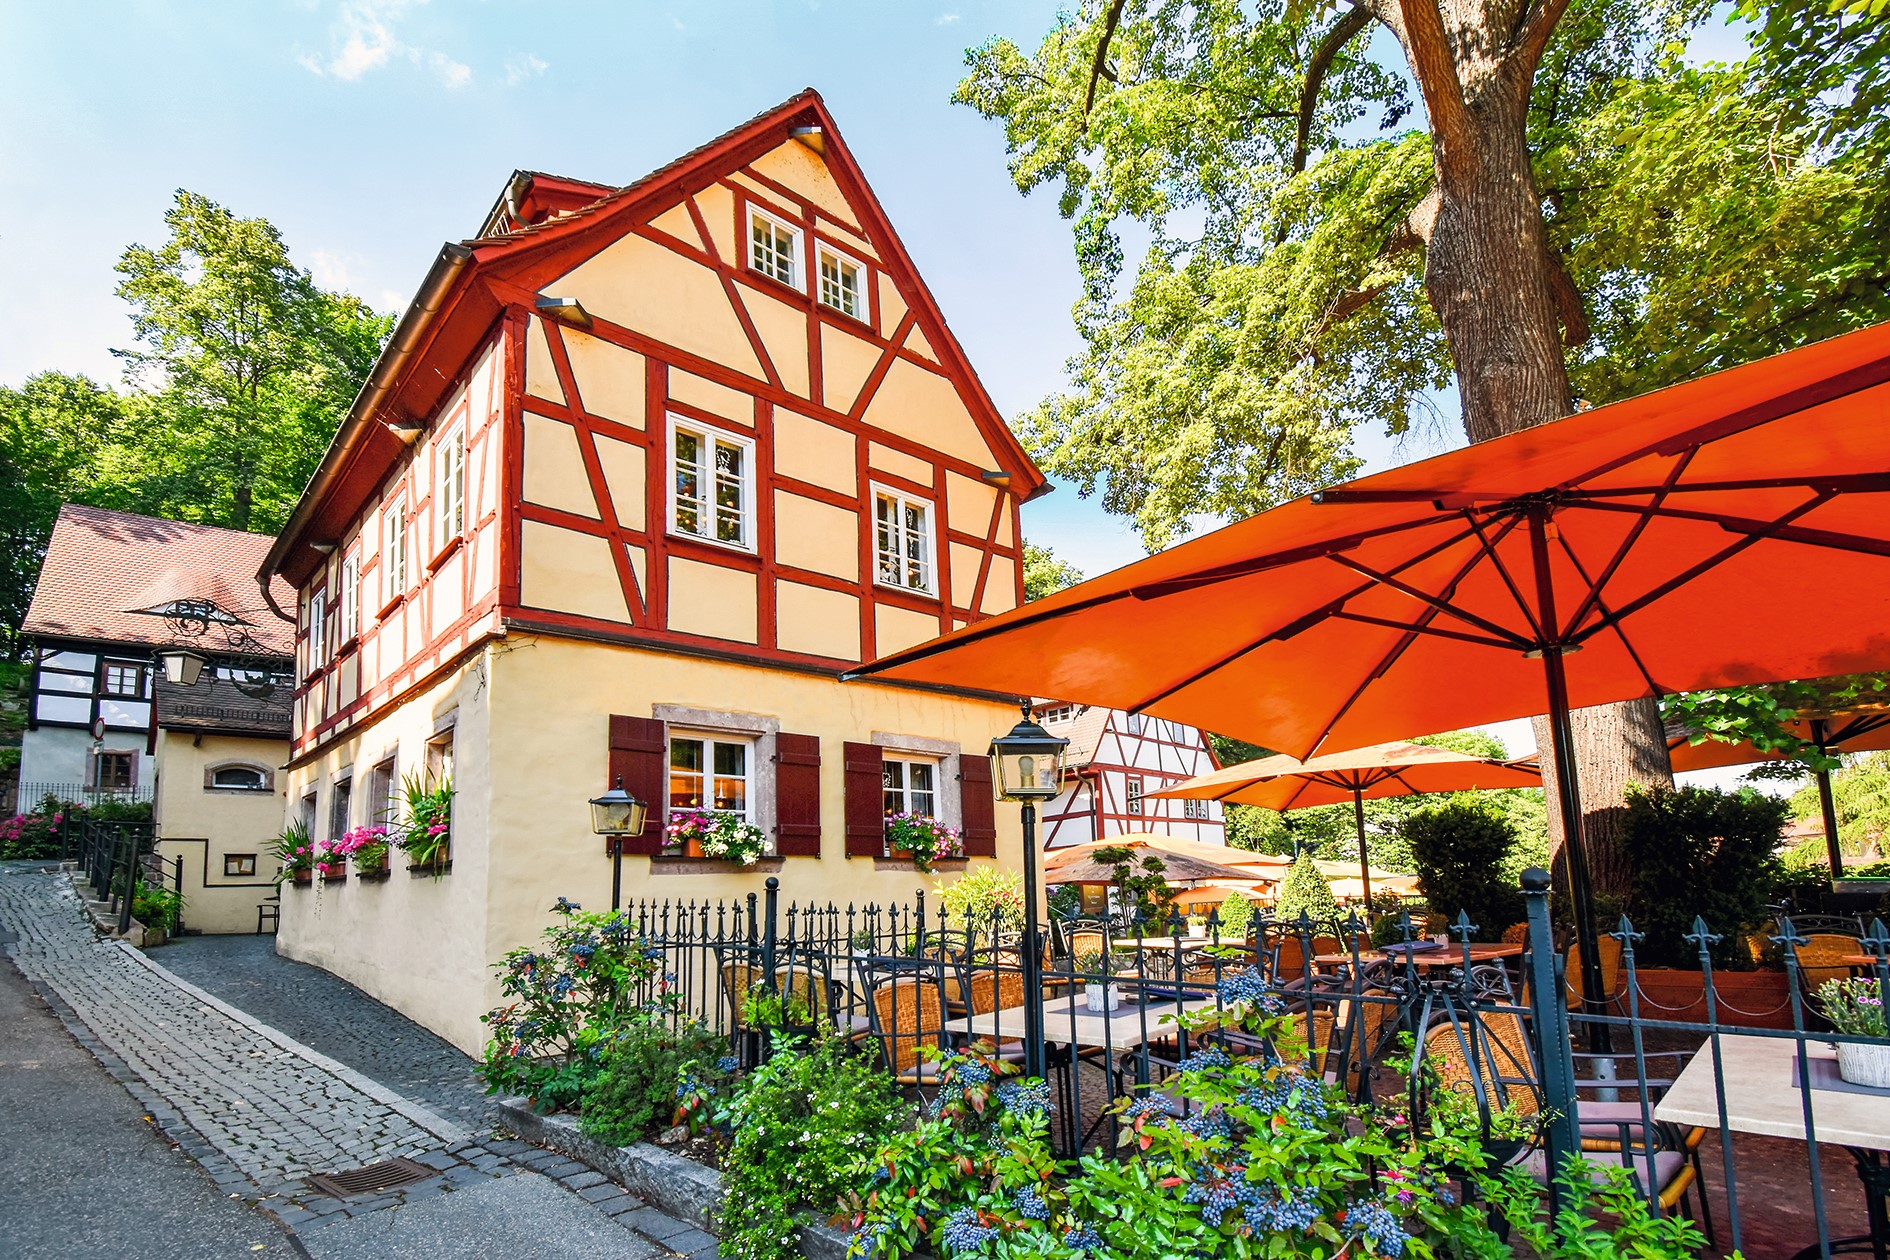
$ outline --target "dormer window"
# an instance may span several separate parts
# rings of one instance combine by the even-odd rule
[[[819,277],[818,296],[822,304],[855,319],[865,319],[864,292],[864,269],[860,264],[830,248],[822,247],[819,252]]]
[[[750,265],[752,269],[791,287],[799,288],[799,230],[760,210],[750,207]]]

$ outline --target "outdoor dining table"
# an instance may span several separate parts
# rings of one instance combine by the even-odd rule
[[[1719,1056],[1724,1069],[1724,1116],[1717,1100],[1715,1064],[1710,1044],[1698,1051],[1655,1107],[1656,1120],[1688,1126],[1718,1128],[1801,1141],[1807,1140],[1805,1103],[1797,1075],[1797,1043],[1794,1038],[1726,1034],[1719,1039]],[[1885,1195],[1890,1192],[1890,1091],[1845,1084],[1837,1075],[1834,1049],[1827,1044],[1804,1045],[1814,1140],[1845,1147],[1853,1158],[1866,1195],[1870,1234],[1829,1241],[1832,1252],[1869,1250],[1882,1260],[1890,1246],[1890,1218],[1885,1211]],[[1801,1250],[1793,1260],[1821,1254],[1816,1243]]]
[[[1459,943],[1422,950],[1378,950],[1360,951],[1356,958],[1361,963],[1388,963],[1401,966],[1408,958],[1413,965],[1422,968],[1462,965],[1465,957],[1464,947]],[[1469,959],[1472,965],[1521,956],[1525,951],[1525,946],[1518,943],[1491,943],[1469,945]],[[1314,964],[1327,967],[1351,964],[1355,959],[1353,953],[1341,951],[1315,955]]]

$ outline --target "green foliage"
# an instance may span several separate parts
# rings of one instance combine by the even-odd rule
[[[575,1107],[600,1071],[599,1058],[614,1035],[634,1020],[673,1012],[678,1003],[663,969],[663,951],[643,943],[626,913],[584,913],[578,905],[561,897],[553,909],[559,920],[546,929],[539,949],[516,948],[495,965],[507,1004],[480,1016],[491,1032],[480,1071],[490,1093],[519,1093],[530,1097],[543,1111]]]
[[[1884,856],[1890,832],[1890,751],[1847,758],[1830,778],[1841,849],[1846,854]],[[1823,817],[1815,783],[1808,783],[1791,797],[1788,804],[1791,817],[1817,819]],[[1826,862],[1826,847],[1821,835],[1804,842],[1818,864]]]
[[[797,1214],[808,1209],[829,1215],[857,1182],[864,1160],[909,1123],[912,1116],[894,1081],[871,1058],[850,1054],[845,1039],[834,1037],[806,1046],[777,1046],[774,1055],[738,1082],[730,1101],[717,1112],[716,1124],[732,1136],[723,1168],[724,1199],[717,1217],[721,1255],[729,1260],[782,1260],[799,1255]]]
[[[1707,1240],[1694,1222],[1675,1214],[1656,1217],[1629,1169],[1570,1156],[1557,1179],[1561,1197],[1557,1212],[1550,1214],[1546,1197],[1527,1171],[1515,1167],[1478,1180],[1496,1212],[1532,1255],[1550,1260],[1640,1260],[1700,1254]]]
[[[185,898],[176,890],[150,884],[140,880],[133,895],[133,917],[148,927],[168,932],[174,931],[182,921]]]
[[[307,823],[299,818],[290,821],[276,839],[269,842],[269,853],[279,864],[276,883],[290,882],[296,875],[312,872],[317,856]]]
[[[1854,977],[1849,979],[1830,979],[1818,987],[1817,996],[1819,1009],[1837,1032],[1853,1035],[1880,1038],[1890,1034],[1880,983],[1876,978]]]
[[[0,860],[53,858],[60,856],[63,849],[62,832],[70,815],[75,826],[80,815],[78,806],[68,805],[49,794],[33,811],[19,814],[0,822]]]
[[[1699,916],[1721,939],[1711,952],[1716,967],[1751,966],[1742,938],[1746,930],[1768,919],[1768,899],[1783,871],[1773,854],[1786,814],[1786,803],[1747,788],[1733,794],[1702,788],[1664,789],[1630,790],[1620,842],[1635,870],[1630,917],[1645,939],[1637,945],[1637,957],[1647,965],[1693,967],[1698,965],[1698,946],[1683,939]]]
[[[1289,924],[1297,922],[1303,913],[1317,925],[1334,921],[1338,916],[1338,906],[1328,881],[1318,868],[1310,850],[1302,850],[1292,866],[1288,869],[1279,886],[1274,907],[1274,915],[1279,921]]]
[[[397,821],[389,830],[390,843],[406,852],[412,866],[439,868],[450,852],[453,787],[449,781],[435,783],[417,770],[402,777]]]
[[[725,1044],[722,1037],[696,1020],[684,1019],[674,1026],[662,1017],[634,1016],[603,1041],[598,1055],[599,1073],[586,1089],[581,1118],[581,1128],[589,1136],[616,1147],[644,1140],[669,1126],[677,1109],[679,1088],[686,1065],[702,1060],[713,1060]]]
[[[1863,674],[1727,688],[1665,696],[1660,700],[1663,720],[1688,732],[1694,745],[1709,740],[1751,744],[1761,752],[1778,753],[1794,764],[1794,777],[1804,770],[1836,771],[1842,763],[1840,757],[1825,753],[1790,728],[1803,714],[1838,711],[1859,703],[1879,702],[1890,697],[1890,674]]]
[[[951,928],[985,938],[997,932],[1021,930],[1023,923],[1023,883],[1021,872],[986,864],[970,867],[956,879],[936,881],[937,894]]]
[[[1041,599],[1084,580],[1084,574],[1070,563],[1057,559],[1050,548],[1026,541],[1023,548],[1023,569],[1025,596],[1026,602]]]
[[[1091,856],[1098,863],[1112,868],[1112,881],[1121,911],[1133,921],[1139,919],[1147,935],[1166,935],[1172,912],[1172,893],[1163,874],[1167,864],[1155,851],[1123,845],[1109,845],[1095,849]]]
[[[886,1144],[861,1177],[850,1256],[895,1260],[927,1249],[938,1256],[1079,1256],[1155,1260],[1160,1257],[1335,1257],[1500,1255],[1500,1247],[1478,1208],[1461,1206],[1448,1194],[1444,1164],[1381,1113],[1349,1105],[1341,1091],[1308,1072],[1292,1020],[1239,1002],[1189,1019],[1200,1047],[1164,1086],[1215,1123],[1179,1122],[1145,1100],[1118,1101],[1120,1154],[1094,1153],[1060,1165],[1048,1145],[1047,1090],[1041,1082],[1004,1079],[1014,1069],[973,1053],[948,1059],[934,1114]],[[1247,1031],[1278,1051],[1234,1058],[1206,1041],[1220,1025]],[[1473,1136],[1453,1135],[1449,1154],[1474,1169],[1484,1162]]]
[[[1446,800],[1427,805],[1408,815],[1402,828],[1417,865],[1419,885],[1432,909],[1454,925],[1460,912],[1466,913],[1478,930],[1475,939],[1496,941],[1509,926],[1523,919],[1524,910],[1520,890],[1507,873],[1507,862],[1516,841],[1516,832],[1503,814],[1475,801]]]
[[[1254,913],[1254,905],[1247,896],[1237,890],[1230,893],[1219,906],[1217,912],[1220,936],[1224,939],[1243,939],[1246,935]]]

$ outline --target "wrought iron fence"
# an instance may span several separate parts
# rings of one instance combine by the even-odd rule
[[[16,788],[16,810],[23,813],[37,811],[49,797],[60,804],[72,803],[92,805],[108,801],[132,804],[148,802],[154,800],[154,788],[150,785],[118,789],[104,788],[79,782],[35,781],[20,781]]]
[[[1504,942],[1478,943],[1479,929],[1461,916],[1444,941],[1420,940],[1408,919],[1387,949],[1373,948],[1364,922],[1258,922],[1247,936],[1222,940],[1213,915],[1203,936],[1186,937],[1180,917],[1165,924],[1056,921],[1047,936],[1041,991],[1028,992],[1015,921],[962,922],[921,892],[907,905],[782,904],[776,881],[736,902],[638,901],[623,911],[647,947],[660,950],[677,1013],[726,1033],[738,1058],[753,1064],[786,1037],[832,1028],[924,1096],[937,1078],[926,1053],[981,1040],[1021,1062],[1028,1005],[1039,1006],[1060,1153],[1107,1148],[1123,1099],[1139,1099],[1183,1116],[1189,1105],[1163,1087],[1204,1038],[1237,1055],[1257,1048],[1237,1030],[1190,1033],[1175,1016],[1241,1001],[1266,1001],[1293,1021],[1310,1069],[1360,1102],[1403,1100],[1417,1115],[1421,1081],[1470,1101],[1491,1154],[1546,1183],[1571,1155],[1627,1172],[1654,1212],[1689,1214],[1710,1236],[1714,1253],[1823,1255],[1865,1244],[1883,1256],[1890,1177],[1890,1090],[1853,1085],[1839,1077],[1830,1045],[1866,1047],[1890,1059],[1890,1036],[1832,1030],[1816,992],[1824,980],[1855,977],[1890,986],[1890,931],[1835,920],[1811,935],[1783,917],[1749,942],[1748,965],[1767,954],[1779,970],[1730,973],[1712,955],[1724,942],[1696,920],[1692,934],[1700,971],[1652,971],[1636,958],[1642,936],[1626,919],[1601,944],[1602,992],[1587,995],[1550,922],[1547,874],[1525,875],[1526,925]],[[1847,1150],[1865,1191],[1863,1202],[1835,1196],[1823,1146]],[[1860,1240],[1836,1237],[1847,1214],[1866,1228]]]
[[[183,858],[167,861],[155,852],[155,825],[147,821],[81,819],[61,826],[62,852],[66,860],[75,862],[121,934],[131,929],[134,898],[140,882],[173,889],[181,895]]]

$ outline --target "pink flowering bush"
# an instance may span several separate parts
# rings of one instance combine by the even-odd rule
[[[454,793],[450,780],[434,784],[417,774],[410,774],[403,780],[399,822],[387,830],[390,843],[406,852],[413,866],[442,868],[450,855],[452,801]]]
[[[277,884],[298,880],[304,882],[314,872],[319,854],[311,839],[308,826],[301,821],[289,823],[270,846],[272,855],[279,861],[280,868],[276,878]]]
[[[323,845],[326,860],[332,862],[351,862],[361,874],[375,874],[385,871],[389,852],[388,827],[371,825],[356,827]]]
[[[36,812],[16,815],[0,822],[0,859],[30,859],[56,857],[60,854],[59,826],[64,821],[61,813]]]
[[[765,852],[765,836],[759,828],[735,815],[701,810],[682,810],[672,813],[665,830],[669,847],[680,849],[693,841],[703,856],[736,862],[741,865],[753,865]]]
[[[885,837],[890,852],[908,854],[919,871],[930,871],[934,862],[944,858],[962,857],[964,853],[962,837],[958,829],[948,827],[930,816],[908,812],[888,814],[885,820]]]

